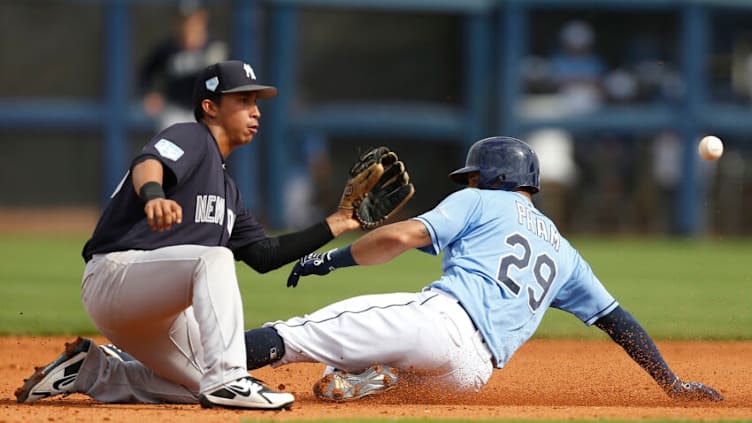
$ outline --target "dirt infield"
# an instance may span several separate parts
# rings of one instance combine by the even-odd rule
[[[137,422],[228,422],[246,420],[301,420],[347,418],[443,418],[482,419],[495,418],[552,419],[596,419],[607,418],[630,419],[663,418],[705,420],[728,419],[752,419],[752,342],[660,342],[659,346],[668,361],[679,374],[710,384],[722,392],[728,400],[717,404],[680,404],[668,400],[647,375],[614,344],[607,341],[530,341],[516,354],[506,368],[495,372],[489,384],[480,393],[470,396],[459,396],[444,392],[427,393],[421,387],[404,385],[381,396],[345,404],[325,403],[314,398],[309,387],[320,376],[323,366],[310,364],[289,366],[275,370],[264,368],[253,373],[271,386],[294,393],[297,399],[291,411],[266,412],[213,409],[205,411],[196,405],[173,405],[101,404],[79,394],[40,401],[31,405],[17,405],[13,392],[32,371],[34,366],[46,363],[57,355],[68,338],[28,337],[0,337],[0,422],[90,421]]]

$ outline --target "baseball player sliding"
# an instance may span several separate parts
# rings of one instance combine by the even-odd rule
[[[260,273],[275,269],[317,249],[336,236],[368,224],[359,217],[375,205],[387,215],[372,214],[381,221],[411,197],[413,190],[403,166],[394,153],[383,147],[368,151],[353,168],[338,210],[321,222],[299,232],[269,238],[259,223],[243,206],[238,189],[226,169],[225,159],[237,148],[250,143],[258,131],[261,114],[256,101],[276,96],[276,88],[258,83],[252,66],[239,61],[226,61],[206,67],[196,81],[194,92],[194,114],[197,122],[175,124],[155,136],[132,161],[131,167],[113,194],[82,254],[86,262],[82,286],[82,303],[100,332],[137,360],[127,363],[107,355],[89,339],[80,338],[69,344],[57,359],[36,371],[16,392],[18,402],[28,403],[59,394],[79,392],[103,402],[198,403],[205,407],[276,409],[291,407],[295,397],[289,393],[273,391],[247,373],[243,329],[243,309],[235,271],[235,260],[242,260]],[[368,202],[363,201],[366,192],[391,187],[388,194],[378,194]]]
[[[539,191],[539,164],[535,153],[526,143],[513,138],[495,137],[477,141],[468,152],[466,166],[450,174],[451,179],[468,187],[446,197],[437,207],[415,218],[378,228],[345,248],[307,255],[297,262],[289,277],[288,286],[296,286],[300,276],[312,274],[324,275],[340,267],[382,264],[413,248],[435,255],[443,252],[443,276],[420,292],[361,296],[335,303],[305,316],[265,324],[263,328],[245,332],[249,370],[268,364],[279,366],[296,362],[322,362],[329,366],[323,378],[313,385],[316,396],[328,400],[352,400],[394,388],[403,375],[451,390],[477,391],[487,383],[494,367],[503,368],[516,350],[533,335],[549,306],[567,311],[588,325],[594,325],[604,331],[638,363],[672,399],[721,401],[722,397],[715,389],[696,382],[685,382],[673,373],[644,329],[606,290],[583,258],[559,232],[553,222],[532,205],[532,195]]]

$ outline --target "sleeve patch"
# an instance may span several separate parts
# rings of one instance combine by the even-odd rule
[[[156,150],[158,151],[160,155],[175,162],[183,156],[184,152],[181,148],[169,140],[162,137],[155,145]]]

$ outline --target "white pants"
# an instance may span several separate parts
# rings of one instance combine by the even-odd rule
[[[439,291],[428,290],[417,293],[398,293],[361,296],[344,300],[325,307],[309,315],[264,324],[274,328],[285,341],[285,354],[281,360],[274,363],[274,367],[296,362],[319,362],[350,372],[359,372],[376,363],[387,365],[434,383],[446,383],[459,390],[477,391],[488,382],[493,370],[491,353],[465,311],[454,298]]]
[[[189,245],[180,245],[149,251],[126,251],[94,256],[87,264],[82,283],[82,299],[85,308],[102,334],[137,359],[139,363],[124,363],[106,359],[98,351],[86,359],[75,387],[101,401],[112,402],[195,402],[198,393],[212,390],[222,384],[247,375],[241,294],[238,287],[232,252],[226,248]]]

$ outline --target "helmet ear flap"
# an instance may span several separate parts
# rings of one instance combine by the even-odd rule
[[[507,175],[505,173],[501,173],[494,178],[490,181],[491,188],[495,189],[501,186],[505,183],[507,179]]]

